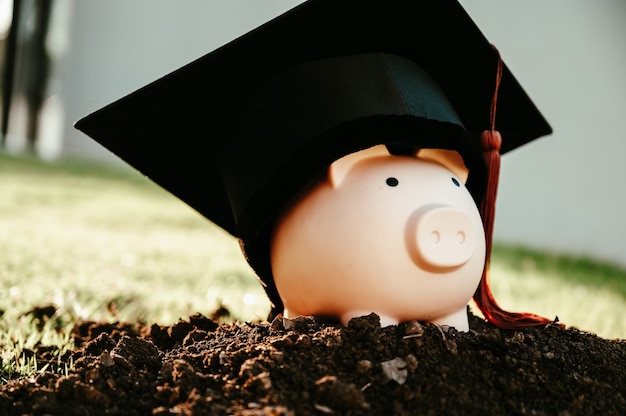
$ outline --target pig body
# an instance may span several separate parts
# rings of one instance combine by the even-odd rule
[[[458,160],[436,152],[422,156],[395,156],[388,154],[382,145],[348,156],[332,164],[325,180],[321,180],[289,206],[278,220],[272,239],[271,258],[273,276],[288,318],[299,315],[319,315],[336,317],[346,324],[351,318],[374,312],[379,315],[383,326],[411,320],[422,320],[455,327],[463,332],[468,330],[466,307],[480,281],[485,259],[485,239],[479,212],[471,196],[463,184],[467,176]]]

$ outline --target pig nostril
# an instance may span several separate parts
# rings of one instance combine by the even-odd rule
[[[457,241],[460,245],[461,244],[465,243],[466,240],[466,236],[464,232],[460,231],[456,234]]]
[[[431,234],[431,239],[432,243],[437,244],[440,242],[440,237],[439,232],[435,231],[434,230]]]

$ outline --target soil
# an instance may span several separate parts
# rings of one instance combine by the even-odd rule
[[[272,322],[220,324],[197,313],[170,326],[82,322],[74,328],[76,349],[65,354],[59,361],[46,346],[34,351],[39,366],[48,365],[45,371],[29,379],[15,380],[0,387],[0,415],[410,415],[626,415],[626,340],[608,340],[574,329],[564,329],[557,325],[513,331],[501,330],[470,314],[470,332],[460,333],[450,328],[411,322],[381,329],[377,315],[353,319],[347,327],[318,318],[276,319]],[[71,362],[74,368],[68,372],[58,370]]]

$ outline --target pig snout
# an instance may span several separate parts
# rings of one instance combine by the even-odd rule
[[[406,230],[406,241],[410,256],[417,265],[425,270],[436,271],[456,268],[462,266],[470,260],[475,251],[477,238],[476,229],[470,218],[464,211],[450,206],[434,205],[428,205],[422,207],[413,213],[409,220]]]

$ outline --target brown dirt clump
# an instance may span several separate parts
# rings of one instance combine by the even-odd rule
[[[411,322],[380,329],[377,315],[372,315],[352,320],[347,327],[317,318],[277,319],[272,322],[219,324],[201,315],[195,315],[167,327],[85,322],[75,328],[76,349],[62,358],[65,363],[73,362],[74,368],[66,374],[58,374],[53,367],[29,379],[15,380],[0,387],[0,415],[389,415],[429,414],[464,415],[616,415],[626,414],[626,341],[604,339],[573,329],[560,329],[558,325],[505,332],[471,315],[469,333],[459,333],[453,329]]]

